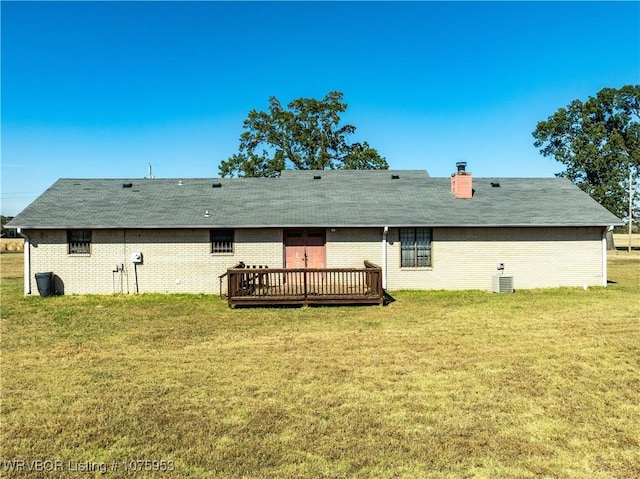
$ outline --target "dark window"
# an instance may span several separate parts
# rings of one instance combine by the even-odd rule
[[[68,254],[90,254],[91,252],[92,233],[91,230],[67,230]]]
[[[432,230],[427,228],[402,228],[400,231],[401,253],[401,267],[431,267],[431,244]]]
[[[230,229],[216,229],[210,231],[211,243],[211,253],[233,253],[234,243],[234,230]]]

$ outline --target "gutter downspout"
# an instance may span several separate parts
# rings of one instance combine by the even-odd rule
[[[389,226],[385,226],[383,230],[382,243],[382,287],[385,292],[387,288],[387,235],[389,230]]]
[[[24,233],[21,228],[17,228],[17,233],[24,238],[24,248],[23,252],[24,266],[24,282],[23,280],[24,295],[31,295],[31,272],[30,249],[30,240],[27,234]]]
[[[608,228],[603,228],[602,239],[602,286],[606,288],[608,283],[607,270],[607,230],[613,230],[613,226]]]

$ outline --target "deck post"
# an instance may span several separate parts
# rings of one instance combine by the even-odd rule
[[[303,274],[303,304],[304,306],[308,306],[308,301],[307,280],[307,276],[308,272],[306,269]]]

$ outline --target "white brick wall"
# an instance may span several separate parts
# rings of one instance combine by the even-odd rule
[[[69,255],[66,240],[66,231],[33,231],[28,233],[31,240],[31,288],[33,293],[37,294],[34,274],[40,272],[53,272],[64,286],[64,294],[94,294],[131,293],[136,292],[136,272],[138,292],[187,293],[219,293],[219,276],[240,261],[250,264],[265,265],[272,267],[282,267],[282,234],[280,229],[254,230],[236,230],[234,254],[211,254],[209,230],[190,229],[186,230],[141,230],[93,230],[90,255]],[[134,266],[131,262],[132,252],[142,252],[144,263]],[[124,272],[113,273],[118,263],[124,263]]]
[[[365,260],[372,262],[382,267],[382,228],[340,228],[333,232],[329,229],[326,237],[327,243],[326,247],[327,265],[328,268],[363,268]]]
[[[392,229],[388,237],[390,243],[388,247],[388,289],[476,289],[491,290],[493,275],[498,274],[497,263],[505,263],[504,275],[514,275],[514,287],[522,289],[565,286],[589,286],[602,285],[603,280],[602,228],[439,228],[433,231],[432,268],[400,268],[399,229]]]
[[[274,228],[261,230],[236,230],[234,254],[210,254],[209,230],[93,230],[91,255],[71,255],[67,254],[66,231],[30,231],[31,291],[37,295],[34,273],[52,271],[63,285],[65,294],[87,294],[135,293],[137,272],[138,292],[187,293],[219,293],[219,276],[239,261],[276,268],[283,268],[282,230]],[[504,275],[514,275],[515,287],[521,289],[542,287],[602,285],[602,228],[438,228],[433,231],[432,268],[400,268],[399,229],[391,228],[387,239],[388,289],[491,289],[497,263],[505,263]],[[362,267],[365,259],[383,266],[382,228],[340,228],[335,231],[327,230],[327,267]],[[144,262],[134,268],[130,258],[132,252],[142,252]],[[113,273],[117,263],[124,263],[123,273]]]
[[[602,228],[437,228],[433,230],[432,263],[431,268],[400,268],[399,228],[391,228],[387,237],[387,286],[388,290],[411,289],[474,289],[491,290],[493,275],[498,274],[497,263],[505,263],[504,275],[514,275],[515,287],[522,289],[565,286],[598,286],[603,284]],[[364,259],[382,266],[382,228],[362,229],[347,229],[339,229],[336,233],[327,233],[327,249],[328,267],[362,267]]]

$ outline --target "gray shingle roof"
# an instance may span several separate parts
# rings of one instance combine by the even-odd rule
[[[191,179],[60,179],[17,216],[8,226],[26,229],[41,228],[139,228],[292,227],[315,226],[322,227],[377,226],[609,226],[622,222],[565,178],[473,178],[474,195],[472,199],[455,199],[450,191],[450,178],[430,178],[425,171],[298,171],[285,173],[279,178]],[[493,187],[490,183],[499,183],[500,187]],[[131,182],[131,188],[122,186]]]

